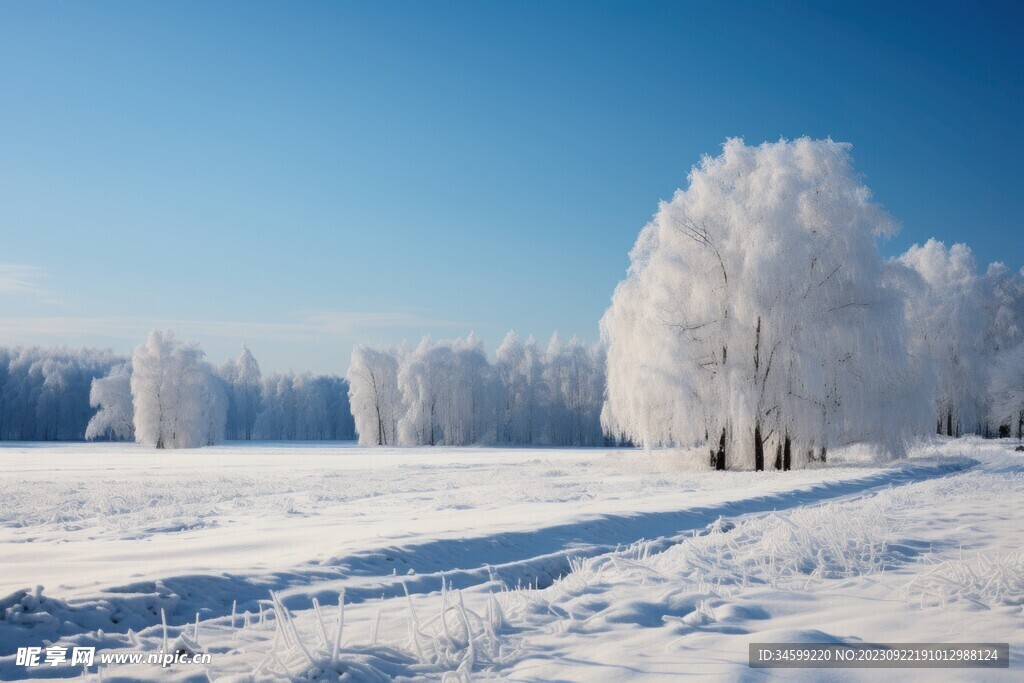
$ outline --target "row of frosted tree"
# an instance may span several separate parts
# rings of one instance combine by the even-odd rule
[[[995,263],[980,275],[968,247],[930,241],[895,259],[882,259],[877,242],[896,231],[896,223],[876,202],[853,168],[848,144],[802,139],[747,147],[741,140],[728,140],[720,157],[707,157],[690,172],[689,186],[664,203],[636,241],[626,279],[619,284],[600,326],[606,344],[608,389],[601,422],[608,433],[648,446],[707,446],[711,464],[718,469],[787,469],[826,459],[829,447],[857,442],[874,443],[887,454],[899,456],[908,440],[924,433],[1007,435],[1024,431],[1024,276]]]
[[[94,413],[89,397],[93,381],[106,375],[122,362],[122,358],[107,350],[25,347],[0,347],[0,440],[81,440]]]
[[[980,275],[970,247],[959,243],[948,249],[941,243],[932,239],[922,246],[916,245],[888,265],[899,286],[906,294],[905,320],[908,326],[911,357],[926,359],[926,371],[935,382],[928,387],[933,393],[933,406],[936,432],[950,436],[972,433],[987,436],[1024,436],[1024,270],[1013,274],[1003,263],[993,263]]]
[[[348,404],[348,384],[342,377],[287,373],[262,374],[258,362],[244,346],[240,357],[217,368],[208,362],[198,344],[179,342],[171,332],[155,331],[127,359],[110,351],[84,349],[0,348],[0,440],[135,440],[161,448],[194,447],[218,442],[224,439],[307,440],[354,439],[354,424]]]
[[[574,338],[566,343],[555,333],[545,350],[531,337],[524,342],[510,331],[498,349],[492,363],[476,336],[435,342],[427,337],[414,349],[359,346],[353,351],[349,373],[351,407],[361,445],[408,445],[535,444],[558,446],[592,446],[606,443],[599,419],[605,391],[603,346],[589,346]]]
[[[172,332],[156,330],[127,359],[107,351],[28,348],[0,349],[0,438],[8,440],[133,440],[160,448],[187,448],[214,444],[226,439],[295,440],[353,439],[358,425],[361,443],[380,445],[540,444],[558,446],[591,446],[605,443],[599,418],[605,391],[603,352],[600,345],[588,346],[575,338],[565,343],[556,333],[544,349],[532,337],[524,342],[510,332],[491,362],[477,337],[436,342],[426,339],[415,349],[357,347],[347,381],[339,377],[288,373],[261,374],[259,364],[248,349],[218,369],[208,361],[199,345],[178,340]]]
[[[152,331],[145,343],[135,349],[129,362],[114,367],[108,375],[93,382],[90,399],[98,411],[89,423],[85,437],[133,440],[160,448],[184,448],[210,445],[227,439],[296,440],[354,439],[354,424],[348,406],[348,384],[340,377],[287,373],[262,376],[258,362],[245,346],[238,358],[217,369],[208,362],[198,344],[179,342],[170,331]]]

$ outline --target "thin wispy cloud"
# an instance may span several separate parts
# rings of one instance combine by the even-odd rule
[[[26,264],[0,264],[0,297],[22,297],[29,298],[39,303],[58,304],[62,303],[56,293],[43,284],[47,276],[47,272],[42,267]]]
[[[405,311],[358,312],[344,311],[303,311],[299,314],[304,316],[310,325],[340,333],[355,331],[411,328],[412,329],[460,329],[477,326],[473,322],[457,321],[433,317],[423,312]]]
[[[246,341],[264,340],[293,342],[352,341],[377,331],[409,330],[416,335],[426,331],[447,329],[464,330],[481,326],[465,321],[456,321],[433,317],[423,312],[408,311],[355,312],[351,311],[304,311],[296,313],[297,321],[285,322],[204,320],[132,316],[38,316],[0,317],[0,337],[34,343],[42,338],[75,340],[83,337],[140,340],[153,328],[172,328],[181,338],[225,338]]]

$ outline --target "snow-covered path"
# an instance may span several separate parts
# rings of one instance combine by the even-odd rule
[[[410,631],[411,611],[435,614],[439,605],[465,604],[465,631],[481,628],[472,657],[474,674],[530,679],[595,680],[697,671],[726,676],[746,671],[746,644],[753,641],[856,637],[880,640],[1009,640],[1021,654],[1021,558],[1009,552],[1023,541],[1013,505],[1023,501],[1021,458],[1001,444],[967,440],[921,448],[911,460],[887,467],[863,465],[853,449],[842,466],[786,473],[719,473],[691,470],[678,454],[586,450],[400,449],[392,451],[305,445],[231,446],[172,454],[155,463],[152,451],[125,445],[0,448],[0,597],[0,613],[21,615],[0,620],[0,678],[42,673],[16,666],[9,654],[19,645],[40,645],[44,639],[135,651],[161,647],[160,610],[165,610],[173,638],[200,613],[200,646],[218,654],[210,673],[265,676],[288,669],[311,672],[324,662],[306,657],[293,641],[305,639],[314,652],[325,631],[310,606],[317,597],[324,621],[333,623],[339,591],[346,595],[345,649],[330,671],[361,663],[392,675],[434,678],[468,663],[469,651],[451,632],[428,642],[429,624]],[[906,618],[927,614],[929,601],[942,599],[941,563],[959,547],[993,585],[1009,582],[1000,595],[965,598],[978,624],[992,623],[992,633],[952,639],[947,620],[928,613],[927,627]],[[295,637],[276,644],[268,591],[274,591],[294,614]],[[140,667],[115,667],[108,674],[186,678],[197,671]],[[883,615],[862,603],[897,600]],[[887,615],[915,638],[884,624]],[[927,570],[929,579],[899,583]],[[40,583],[45,589],[38,600],[30,589]],[[60,666],[44,673],[76,673]]]

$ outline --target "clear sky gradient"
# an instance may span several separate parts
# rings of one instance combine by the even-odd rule
[[[721,2],[26,2],[0,2],[0,308],[0,343],[99,345],[127,351],[153,326],[171,326],[221,362],[246,342],[266,369],[345,372],[352,344],[450,337],[475,330],[492,351],[508,328],[545,339],[554,331],[596,340],[597,323],[628,263],[627,252],[660,200],[670,197],[702,154],[717,154],[725,137],[741,136],[749,143],[808,135],[852,142],[857,169],[903,229],[882,248],[889,256],[929,237],[969,243],[982,263],[1000,259],[1016,270],[1024,264],[1022,240],[1024,123],[1021,3]]]

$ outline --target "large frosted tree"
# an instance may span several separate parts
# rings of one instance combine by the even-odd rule
[[[132,357],[131,387],[134,409],[135,440],[161,449],[168,448],[193,448],[211,444],[223,438],[227,408],[227,402],[222,385],[197,344],[179,342],[170,331],[153,330],[144,344],[135,348]]]
[[[690,173],[689,186],[664,203],[636,240],[627,277],[617,288],[601,325],[607,348],[608,397],[601,417],[606,431],[648,446],[708,444],[713,466],[760,469],[773,465],[784,469],[826,456],[828,446],[855,440],[873,440],[890,453],[899,454],[907,431],[920,426],[922,414],[912,397],[916,379],[907,358],[901,293],[889,284],[876,240],[895,231],[893,220],[870,199],[870,193],[853,170],[847,144],[807,138],[749,147],[736,138],[726,142],[720,157],[706,157]]]

